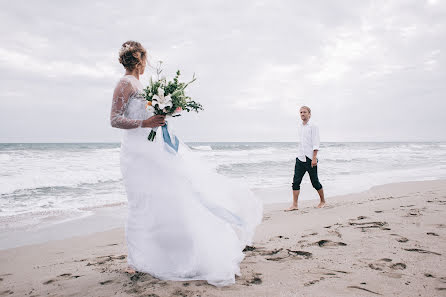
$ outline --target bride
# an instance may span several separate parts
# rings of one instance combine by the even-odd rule
[[[223,286],[235,283],[235,275],[240,275],[239,265],[244,257],[243,250],[246,245],[251,243],[255,228],[260,223],[262,214],[262,204],[247,189],[235,182],[217,174],[213,168],[196,157],[185,144],[181,142],[177,153],[166,149],[162,135],[158,132],[154,142],[147,141],[147,137],[151,128],[165,125],[165,116],[155,115],[145,109],[146,101],[141,95],[143,87],[138,77],[145,71],[147,53],[140,43],[129,40],[123,44],[119,54],[119,60],[126,70],[125,74],[119,81],[114,91],[111,115],[111,126],[124,130],[121,146],[121,169],[128,199],[128,218],[126,226],[126,235],[128,251],[128,272],[141,271],[164,280],[205,280],[214,286]]]

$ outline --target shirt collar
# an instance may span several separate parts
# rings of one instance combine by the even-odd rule
[[[305,126],[303,123],[303,121],[300,121],[300,125],[304,127],[308,127],[312,125],[311,122],[311,118],[307,123]]]

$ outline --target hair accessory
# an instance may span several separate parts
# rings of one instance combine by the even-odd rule
[[[130,44],[126,44],[122,46],[119,52],[119,55],[121,55],[128,51],[132,49]]]

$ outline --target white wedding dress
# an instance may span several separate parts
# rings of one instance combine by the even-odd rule
[[[138,271],[145,272],[164,280],[205,280],[216,286],[223,286],[235,283],[235,276],[240,274],[239,264],[244,257],[243,248],[251,242],[255,228],[261,222],[262,212],[262,204],[250,191],[241,185],[216,173],[214,169],[197,158],[184,143],[180,143],[178,154],[166,150],[160,127],[154,142],[147,141],[150,128],[141,128],[141,121],[153,115],[145,109],[146,101],[141,95],[142,85],[134,76],[126,75],[119,82],[114,93],[111,120],[112,126],[125,129],[121,147],[121,168],[128,199],[128,220],[126,226],[126,234],[128,250],[128,264]]]

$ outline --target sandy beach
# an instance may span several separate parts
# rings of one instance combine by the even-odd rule
[[[221,288],[214,287],[203,281],[183,282],[162,281],[145,274],[126,275],[123,271],[126,266],[126,247],[123,227],[88,235],[7,249],[0,251],[0,296],[206,296],[415,296],[446,296],[446,180],[409,182],[374,187],[365,192],[343,196],[328,198],[325,209],[315,209],[316,201],[301,201],[299,212],[283,212],[287,204],[266,205],[262,224],[258,227],[253,244],[245,250],[246,257],[241,265],[242,274],[233,286]],[[91,220],[96,224],[100,224],[100,220]],[[82,228],[89,228],[85,223]]]

